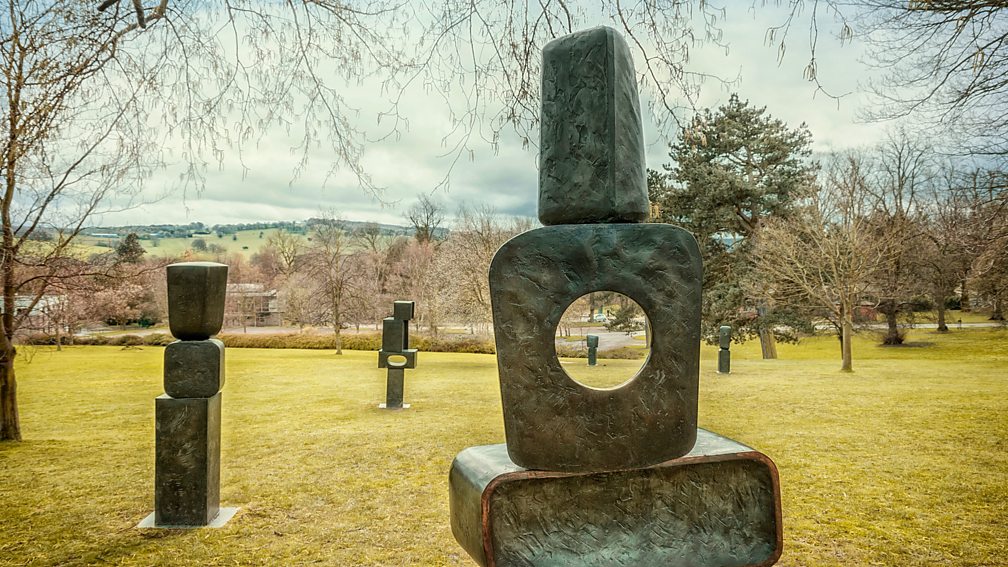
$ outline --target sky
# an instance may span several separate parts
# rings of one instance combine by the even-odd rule
[[[300,155],[290,149],[295,143],[282,132],[266,132],[253,148],[245,150],[241,160],[233,153],[226,153],[221,165],[207,171],[205,188],[199,192],[177,190],[179,170],[170,166],[155,172],[144,189],[150,203],[129,211],[97,217],[95,225],[186,223],[199,221],[208,225],[263,221],[302,220],[328,210],[347,220],[407,225],[403,212],[424,192],[443,203],[450,215],[462,204],[473,206],[490,205],[504,215],[536,216],[537,158],[535,145],[523,148],[519,136],[505,130],[496,148],[477,142],[471,152],[453,164],[441,142],[452,126],[448,112],[440,99],[414,88],[404,109],[409,120],[409,129],[399,138],[365,145],[362,163],[374,184],[382,188],[380,199],[362,189],[356,177],[345,171],[328,176],[328,155],[312,154],[307,168],[297,177],[293,176]],[[856,43],[843,45],[821,28],[816,55],[821,83],[832,93],[845,95],[836,100],[819,92],[801,73],[808,63],[807,28],[796,27],[784,58],[778,63],[778,50],[765,44],[766,28],[782,19],[779,11],[769,8],[756,11],[741,9],[727,11],[721,25],[730,47],[727,53],[717,46],[700,47],[691,54],[690,69],[740,81],[729,89],[708,81],[701,94],[699,107],[714,107],[724,103],[733,91],[793,127],[805,122],[813,135],[813,150],[820,153],[871,144],[882,139],[886,126],[857,119],[865,100],[859,84],[870,72],[860,61],[861,47]],[[374,137],[381,131],[375,116],[384,107],[367,84],[347,89],[346,97],[359,111],[356,126]],[[646,98],[642,101],[648,166],[656,169],[668,161],[668,138],[654,128],[656,120]]]

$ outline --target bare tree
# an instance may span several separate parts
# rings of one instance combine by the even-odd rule
[[[305,325],[314,325],[323,323],[322,318],[325,312],[321,299],[317,293],[311,277],[307,274],[298,273],[283,281],[279,293],[279,297],[282,307],[285,321],[298,326],[302,331]]]
[[[805,306],[814,306],[841,329],[842,371],[852,371],[852,346],[854,309],[870,289],[875,273],[885,261],[890,248],[871,231],[871,214],[877,204],[867,186],[866,172],[862,168],[862,159],[856,155],[847,155],[830,167],[823,188],[809,198],[805,207],[797,214],[791,217],[773,219],[766,224],[755,249],[757,269],[766,282],[766,287],[776,301]]]
[[[299,269],[308,243],[299,235],[280,229],[270,235],[267,239],[267,245],[275,255],[277,259],[279,273],[286,278],[293,276]]]
[[[452,280],[458,313],[474,333],[477,328],[488,329],[492,319],[488,277],[489,266],[494,254],[503,243],[515,235],[531,228],[531,220],[518,218],[508,219],[500,217],[492,207],[484,206],[477,208],[463,206],[459,209],[455,227],[441,248],[444,260],[451,266]]]
[[[144,130],[145,121],[139,113],[152,92],[151,71],[126,54],[130,28],[120,18],[99,16],[92,7],[78,2],[27,0],[9,3],[0,14],[0,72],[3,81],[2,128],[0,135],[0,173],[3,177],[3,194],[0,203],[0,275],[4,316],[0,317],[0,439],[21,439],[17,408],[14,336],[25,319],[18,313],[30,313],[57,281],[82,274],[71,266],[80,266],[72,243],[89,219],[107,209],[126,207],[152,164],[150,138]],[[53,239],[41,246],[25,244],[41,231],[52,233]],[[147,21],[161,19],[163,11],[152,11]]]
[[[855,3],[854,25],[871,46],[868,59],[881,70],[881,78],[872,85],[878,104],[873,114],[881,119],[914,115],[916,120],[941,131],[943,139],[953,141],[952,150],[958,153],[1008,157],[1008,24],[1008,4],[999,1],[945,0],[867,0]]]
[[[358,291],[357,286],[360,275],[360,267],[350,248],[350,239],[341,221],[337,220],[333,213],[325,213],[312,229],[312,240],[307,252],[306,270],[313,278],[319,294],[325,301],[326,320],[332,325],[336,339],[336,353],[342,355],[341,330],[346,321],[344,311],[352,300],[352,295]]]
[[[1008,177],[1003,171],[975,171],[970,183],[966,188],[972,200],[972,209],[975,213],[977,222],[968,247],[977,252],[972,268],[971,286],[989,300],[991,308],[991,320],[1004,321],[1005,302],[1008,301]]]
[[[414,204],[407,210],[406,217],[414,228],[415,239],[421,243],[433,242],[438,239],[441,226],[444,221],[445,210],[442,204],[426,194],[422,194]]]
[[[443,248],[431,242],[420,242],[410,239],[395,258],[395,272],[396,280],[392,288],[403,297],[415,298],[417,324],[426,326],[432,335],[437,336],[443,326],[451,316],[457,313],[456,289],[454,276],[457,267],[452,265],[448,255],[443,253]]]
[[[938,332],[947,332],[946,303],[955,293],[958,285],[960,292],[960,308],[965,298],[968,302],[967,287],[974,265],[985,247],[972,244],[977,241],[989,242],[989,231],[997,224],[996,219],[985,218],[983,206],[976,202],[976,193],[967,188],[975,186],[970,182],[976,178],[976,172],[958,171],[952,163],[946,163],[939,180],[926,195],[924,211],[925,218],[924,229],[921,240],[923,273],[936,306]]]
[[[371,252],[379,252],[384,246],[382,231],[380,225],[374,222],[367,222],[362,225],[353,231],[353,237],[356,243],[365,250]]]
[[[902,129],[894,132],[875,150],[876,158],[872,162],[877,170],[866,186],[875,196],[876,209],[872,213],[872,232],[890,248],[884,256],[886,263],[877,269],[873,288],[878,297],[878,310],[886,317],[887,329],[883,337],[883,344],[894,345],[902,344],[905,334],[899,327],[899,319],[913,316],[911,305],[913,297],[928,292],[923,286],[921,244],[924,228],[920,202],[921,196],[930,190],[935,180],[933,151],[928,144],[913,137]]]

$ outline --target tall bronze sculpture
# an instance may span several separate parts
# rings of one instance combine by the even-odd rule
[[[719,328],[719,341],[718,364],[718,373],[726,374],[730,374],[730,350],[732,327],[725,325]]]
[[[414,308],[414,301],[394,301],[393,316],[383,319],[383,330],[382,347],[379,353],[378,368],[387,368],[386,402],[378,406],[384,409],[401,409],[410,408],[409,404],[403,404],[404,386],[404,370],[416,367],[417,349],[409,349],[409,321],[413,318]]]
[[[170,331],[178,340],[167,345],[164,352],[164,394],[155,400],[155,512],[140,523],[139,527],[220,527],[234,515],[236,508],[220,508],[221,389],[225,382],[224,345],[220,340],[209,338],[220,331],[223,320],[228,269],[226,265],[208,262],[190,262],[168,265],[167,270],[168,305]]]
[[[643,140],[635,74],[628,46],[612,28],[597,28],[562,37],[545,46],[543,57],[539,216],[545,226],[519,235],[502,246],[493,259],[489,276],[496,337],[506,444],[466,448],[455,458],[449,477],[452,532],[462,546],[480,565],[667,565],[716,566],[770,565],[778,559],[782,545],[778,475],[771,460],[757,451],[697,427],[702,265],[696,239],[680,227],[643,223],[648,217]],[[636,376],[615,388],[590,388],[571,379],[557,360],[553,335],[566,308],[582,294],[605,290],[623,293],[643,307],[651,326],[651,354]]]
[[[588,366],[596,366],[597,362],[597,354],[599,343],[599,337],[596,335],[587,335],[586,340],[587,348]]]

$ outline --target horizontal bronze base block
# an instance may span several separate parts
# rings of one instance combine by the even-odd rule
[[[645,468],[597,473],[570,473],[523,469],[510,461],[505,444],[465,448],[454,460],[449,476],[451,525],[456,540],[482,566],[653,565],[704,567],[767,566],[776,563],[782,551],[781,503],[777,469],[769,457],[746,446],[703,429],[697,429],[697,443],[688,455]]]

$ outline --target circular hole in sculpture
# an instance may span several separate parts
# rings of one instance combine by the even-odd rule
[[[634,301],[621,293],[609,291],[596,291],[582,296],[568,306],[555,329],[555,342],[557,357],[562,367],[570,378],[582,385],[597,389],[617,388],[631,380],[646,362],[650,349],[649,323],[643,309]]]
[[[387,359],[387,365],[391,367],[397,368],[406,366],[408,359],[403,355],[390,355]]]

